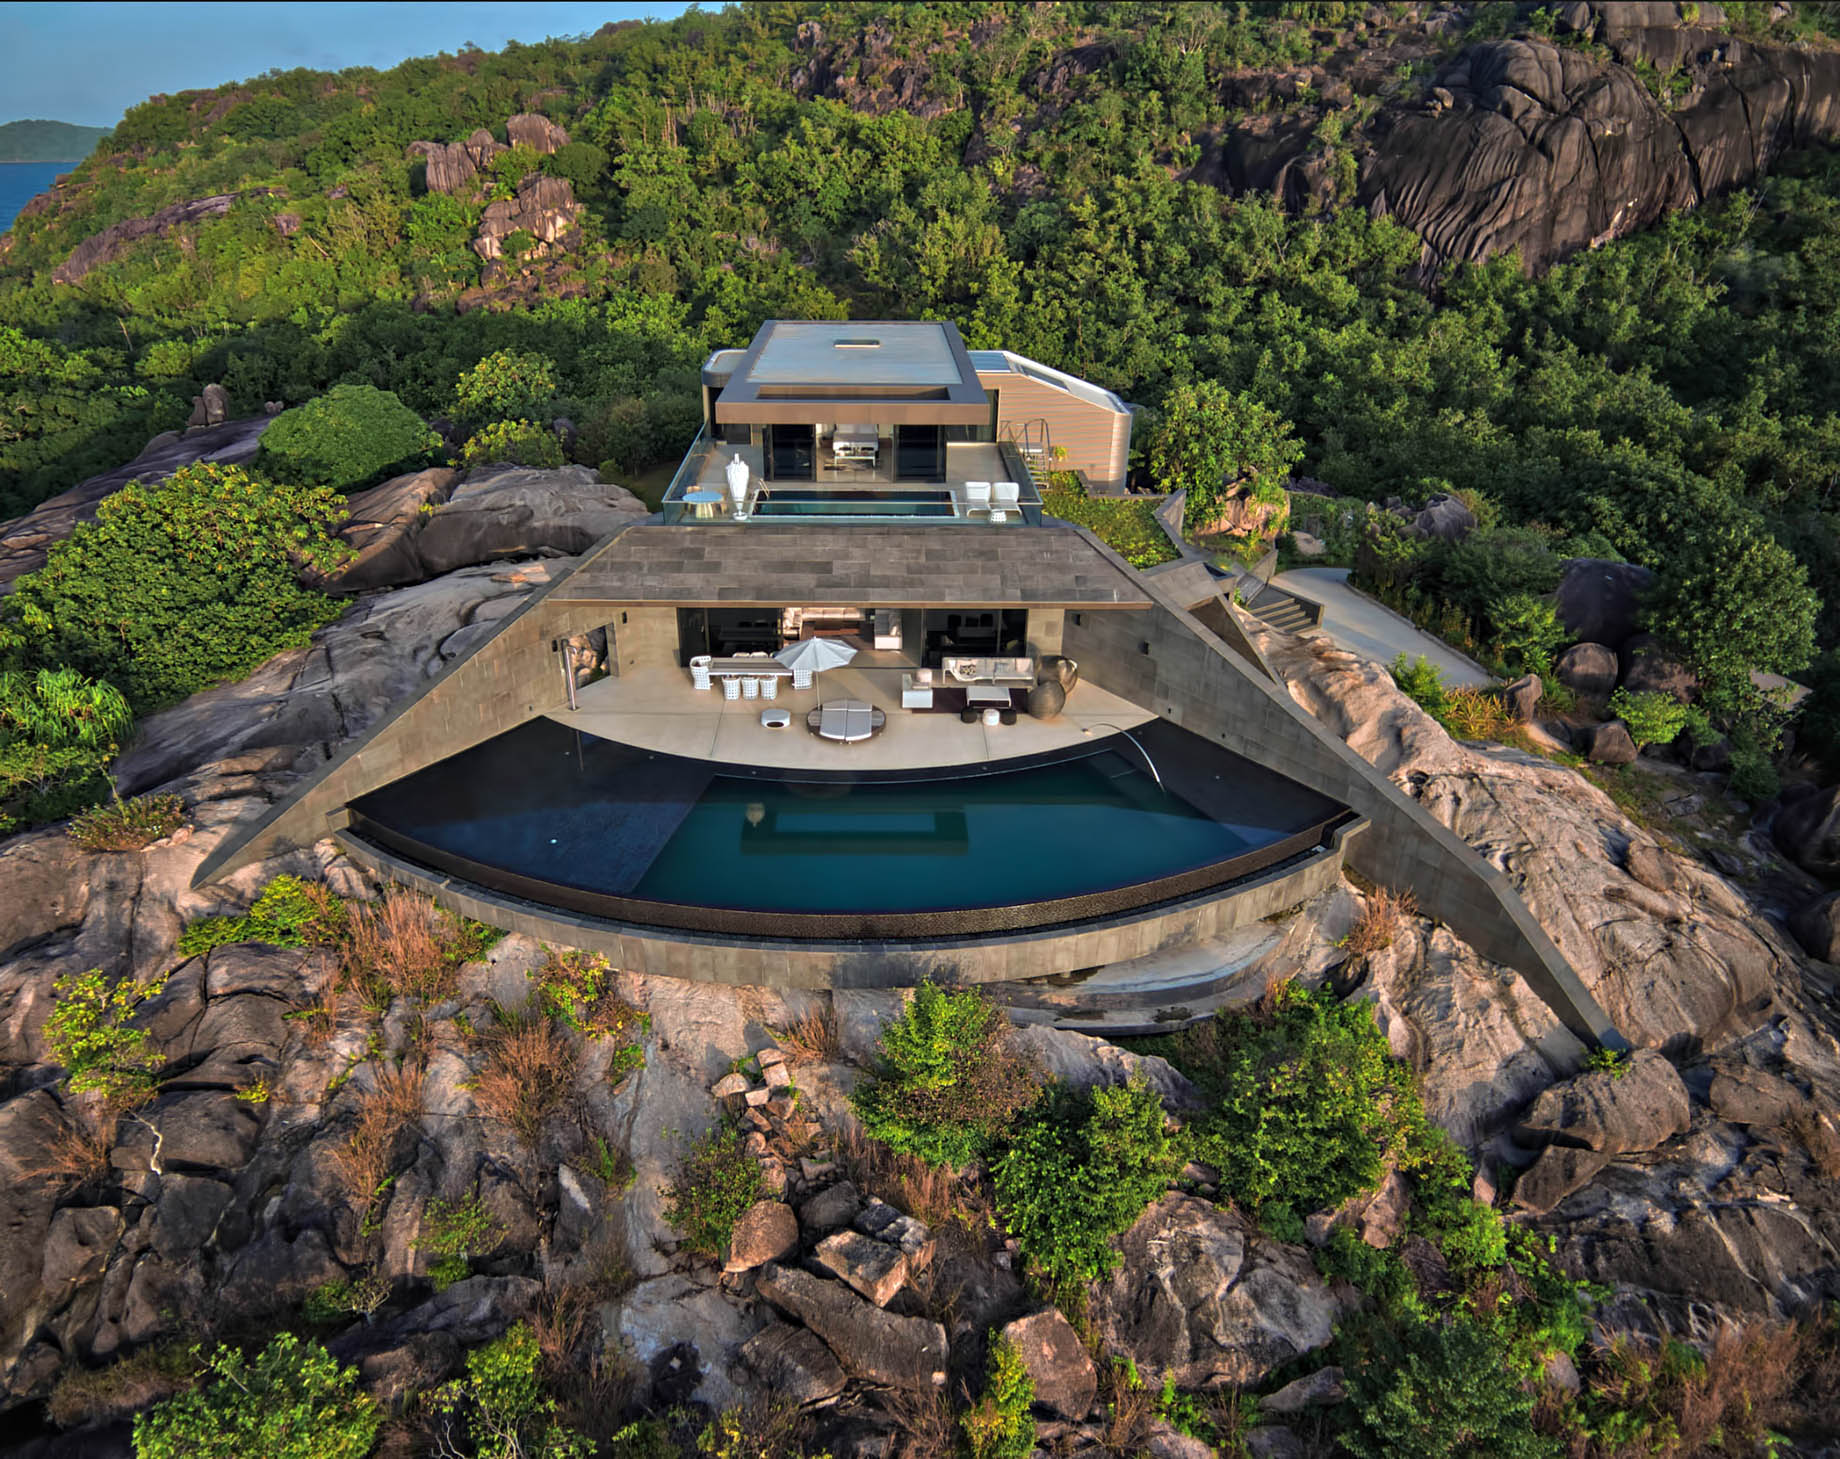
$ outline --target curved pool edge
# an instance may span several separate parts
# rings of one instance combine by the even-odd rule
[[[1235,881],[1109,915],[1052,925],[949,936],[818,940],[642,925],[528,900],[420,864],[341,828],[331,838],[346,855],[375,875],[422,891],[450,910],[536,939],[606,955],[621,971],[695,981],[822,990],[908,987],[927,980],[980,984],[1035,978],[1144,957],[1160,949],[1213,938],[1301,904],[1340,881],[1346,846],[1369,822],[1351,815],[1329,828],[1318,845],[1283,863],[1267,866]]]

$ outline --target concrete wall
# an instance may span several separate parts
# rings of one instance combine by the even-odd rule
[[[1146,612],[1106,613],[1068,612],[1063,650],[1080,662],[1083,676],[1198,734],[1341,801],[1369,821],[1370,829],[1350,846],[1348,864],[1377,883],[1412,892],[1422,910],[1446,924],[1485,957],[1516,969],[1573,1032],[1588,1040],[1623,1045],[1607,1017],[1522,902],[1505,876],[1292,701],[1284,687],[1266,678],[1175,602],[1161,595],[1152,576],[1144,579],[1157,605]]]
[[[621,609],[602,609],[610,614],[609,631],[613,646],[609,653],[617,674],[638,668],[676,666],[678,657],[679,635],[676,609],[667,607],[633,607]]]
[[[1357,821],[1340,830],[1336,843],[1297,863],[1273,868],[1225,893],[1209,893],[1133,914],[1048,931],[919,942],[799,942],[758,938],[727,940],[717,936],[627,925],[516,899],[420,868],[342,833],[337,842],[353,859],[392,880],[423,890],[456,912],[539,940],[603,953],[624,971],[698,981],[817,989],[912,986],[929,977],[945,981],[979,983],[1042,977],[1142,957],[1161,949],[1219,937],[1301,903],[1340,881],[1344,849],[1360,841],[1364,829]]]

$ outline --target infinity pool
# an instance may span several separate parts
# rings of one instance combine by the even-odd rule
[[[1319,795],[1169,725],[1140,730],[1170,788],[1158,788],[1139,748],[1117,736],[1058,756],[924,772],[827,773],[756,769],[664,755],[594,738],[542,718],[354,801],[352,831],[386,850],[516,895],[635,921],[812,936],[917,934],[943,914],[955,928],[1026,925],[1028,907],[1051,919],[1096,914],[1132,887],[1178,894],[1197,878],[1223,880],[1312,847],[1342,809]]]

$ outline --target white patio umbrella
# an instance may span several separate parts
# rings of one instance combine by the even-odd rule
[[[816,673],[846,665],[852,661],[857,652],[855,648],[835,638],[814,637],[800,640],[781,649],[775,655],[776,659],[788,668]]]

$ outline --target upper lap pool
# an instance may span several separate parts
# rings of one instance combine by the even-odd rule
[[[902,772],[796,771],[722,764],[640,750],[540,718],[354,801],[350,832],[388,852],[502,893],[625,922],[729,934],[803,938],[919,938],[1026,929],[1111,914],[1224,885],[1321,845],[1348,813],[1327,798],[1162,721],[1135,730],[1165,779],[1159,789],[1139,748],[1120,736],[1029,760]]]

